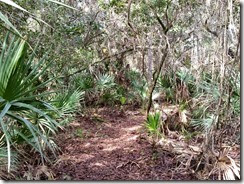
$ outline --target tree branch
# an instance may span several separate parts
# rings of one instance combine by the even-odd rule
[[[131,8],[132,0],[129,0],[128,5],[127,17],[127,21],[129,26],[133,31],[133,32],[137,34],[137,33],[134,28],[130,21],[130,10]]]
[[[207,18],[204,25],[204,27],[208,32],[212,34],[216,37],[218,37],[218,35],[216,31],[214,31],[210,30],[210,29],[207,24]]]
[[[169,23],[167,12],[166,12],[167,26],[165,26],[165,25],[158,15],[157,12],[153,9],[154,8],[150,6],[154,14],[154,15],[156,18],[158,22],[162,28],[165,35],[166,35],[169,30],[172,26],[172,23]]]
[[[168,44],[167,44],[160,62],[159,66],[156,71],[155,74],[155,78],[153,78],[153,81],[151,87],[150,85],[149,94],[149,99],[147,107],[146,115],[147,117],[149,113],[152,105],[152,94],[156,86],[157,81],[162,69],[162,67],[167,57],[168,53]]]
[[[93,66],[101,62],[102,62],[107,59],[115,57],[121,54],[125,54],[127,52],[133,51],[133,48],[129,48],[131,49],[127,49],[117,53],[113,55],[107,56],[98,61],[97,61],[93,63],[89,65],[92,66]],[[71,74],[70,74],[67,76],[65,77],[70,77],[83,71],[88,68],[87,67],[87,66],[83,67],[82,69],[78,70]]]

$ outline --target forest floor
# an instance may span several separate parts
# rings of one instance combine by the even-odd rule
[[[114,107],[105,107],[101,108],[87,108],[85,112],[81,115],[77,115],[74,121],[70,123],[55,137],[55,141],[58,146],[60,151],[57,158],[53,159],[53,163],[41,164],[39,154],[34,154],[29,157],[29,161],[23,161],[17,171],[15,179],[20,180],[199,180],[199,178],[214,180],[218,179],[218,174],[214,174],[209,177],[208,172],[202,172],[205,155],[201,148],[203,141],[201,134],[190,138],[175,131],[170,131],[170,133],[156,140],[149,136],[145,124],[145,112],[135,108],[128,107],[122,111],[118,108]],[[240,146],[237,144],[230,146],[230,139],[227,139],[231,132],[224,134],[220,132],[219,137],[225,140],[223,146],[229,147],[228,155],[240,164]],[[224,155],[218,158],[220,163],[230,165],[229,159]],[[211,170],[217,168],[211,166]]]
[[[134,109],[128,109],[121,113],[121,111],[115,108],[103,107],[105,108],[91,109],[83,116],[79,116],[76,121],[72,122],[63,132],[58,135],[57,139],[57,143],[60,147],[62,151],[57,161],[51,168],[52,171],[56,180],[190,180],[195,179],[192,173],[176,173],[174,168],[176,168],[178,164],[174,154],[161,150],[160,147],[152,147],[152,145],[147,139],[148,136],[144,127],[145,115],[139,111]]]

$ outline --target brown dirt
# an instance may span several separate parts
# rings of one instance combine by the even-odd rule
[[[195,179],[191,173],[176,173],[172,171],[177,167],[177,162],[174,155],[154,147],[147,140],[147,135],[144,130],[143,125],[145,118],[139,111],[133,110],[134,111],[127,110],[122,114],[117,110],[110,108],[101,108],[96,110],[91,110],[85,114],[87,116],[80,116],[76,122],[71,123],[65,131],[59,134],[57,138],[58,144],[61,148],[62,152],[57,161],[51,168],[57,180],[190,180]]]

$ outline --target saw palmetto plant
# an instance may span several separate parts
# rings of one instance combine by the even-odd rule
[[[61,126],[48,115],[48,111],[54,111],[54,108],[49,104],[43,101],[41,98],[51,92],[43,93],[39,93],[38,90],[46,86],[52,79],[38,83],[39,78],[43,75],[49,66],[49,65],[46,61],[45,63],[46,55],[35,65],[33,61],[35,55],[34,51],[31,56],[27,57],[27,48],[26,41],[18,38],[12,37],[11,39],[11,35],[7,35],[2,45],[0,57],[0,135],[1,139],[5,142],[3,146],[7,148],[8,156],[8,170],[10,170],[11,158],[11,150],[15,145],[16,138],[20,139],[33,147],[35,151],[39,152],[44,162],[45,156],[40,142],[45,142],[52,151],[52,146],[48,141],[49,133],[54,133]],[[43,121],[36,121],[27,116],[28,112],[34,113]]]
[[[114,81],[114,77],[108,74],[100,74],[97,76],[96,83],[96,88],[97,90],[102,92],[106,90],[108,90],[114,87],[115,85]]]
[[[215,164],[213,164],[214,166],[210,172],[210,174],[215,175],[218,177],[218,180],[235,180],[240,179],[240,163],[232,158],[229,154],[229,149],[226,148],[222,151],[221,151],[219,155],[217,160],[216,160]]]
[[[53,100],[52,104],[58,109],[61,114],[61,115],[65,115],[73,113],[76,111],[80,104],[80,102],[84,97],[84,91],[82,91],[78,89],[74,90],[64,90],[56,95]]]
[[[241,94],[240,55],[241,46],[240,13],[240,2],[236,0],[217,1],[177,0],[141,0],[137,1],[113,0],[88,0],[84,1],[66,0],[38,0],[34,1],[16,0],[0,0],[0,179],[11,179],[44,180],[73,179],[123,179],[152,180],[239,179],[240,143],[241,139],[240,120],[240,98]],[[115,162],[109,164],[107,169],[103,169],[105,161],[116,160],[117,153],[127,156],[119,150],[128,150],[145,152],[145,159],[138,162],[131,156],[125,158],[122,164]],[[123,172],[119,175],[112,173],[108,177],[106,171],[112,167],[121,171],[130,169],[131,173]],[[99,173],[89,166],[93,165],[100,168]],[[138,175],[138,171],[145,165],[144,173]],[[58,164],[54,164],[56,154],[59,158]],[[167,168],[163,168],[161,161],[165,161]],[[110,151],[114,154],[96,154]],[[226,148],[230,148],[229,152],[221,152]],[[84,169],[90,173],[89,177]]]
[[[132,71],[126,73],[126,76],[130,82],[130,85],[129,98],[135,101],[135,100],[142,104],[144,104],[147,98],[148,86],[148,82],[146,81],[144,76],[140,76],[142,75],[138,72],[132,70]]]
[[[146,127],[150,134],[154,135],[158,135],[160,132],[161,121],[161,117],[160,112],[155,112],[155,114],[149,114],[147,118],[146,123],[145,122]]]

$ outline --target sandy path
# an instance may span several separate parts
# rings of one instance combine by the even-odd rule
[[[171,168],[176,166],[176,162],[171,154],[153,149],[146,139],[146,134],[143,128],[143,123],[145,118],[139,111],[126,111],[122,116],[118,111],[105,108],[101,108],[96,112],[90,112],[91,116],[80,117],[78,121],[71,124],[66,130],[66,131],[58,136],[58,143],[61,148],[62,152],[57,162],[52,168],[56,176],[56,179],[69,180],[152,180],[191,179],[189,176],[179,174],[171,172]]]

